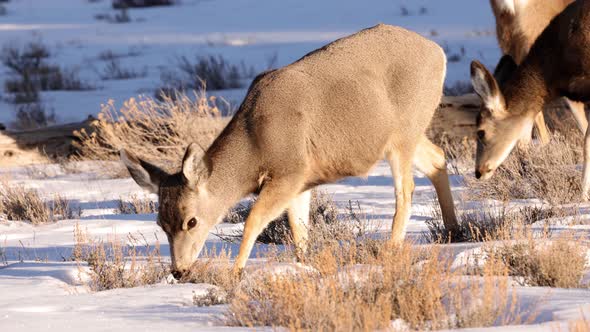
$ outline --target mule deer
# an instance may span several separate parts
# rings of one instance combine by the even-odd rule
[[[511,57],[518,64],[522,63],[536,39],[549,24],[551,20],[566,8],[574,0],[490,0],[496,20],[496,27],[498,42],[503,53]],[[585,133],[588,125],[584,110],[584,104],[565,99],[572,113],[580,130]],[[535,123],[540,141],[544,144],[548,142],[549,136],[545,123],[543,113],[539,112],[535,119]],[[495,76],[501,81],[502,72],[507,61],[503,59],[496,68]],[[530,139],[530,133],[525,133],[525,140]],[[501,86],[503,82],[499,82]]]
[[[482,108],[478,116],[477,125],[478,146],[476,156],[476,178],[489,178],[497,167],[504,161],[524,132],[531,129],[534,119],[546,103],[562,95],[574,101],[585,102],[590,100],[590,4],[590,0],[580,0],[571,4],[557,16],[550,23],[535,42],[519,66],[513,65],[505,83],[500,85],[492,75],[481,63],[474,61],[471,65],[471,76],[473,87],[482,100]],[[586,131],[584,150],[583,198],[587,200],[590,187],[590,131]]]
[[[350,176],[365,175],[383,157],[390,163],[395,185],[396,210],[393,220],[392,241],[403,241],[409,216],[414,185],[412,171],[413,164],[428,176],[436,189],[445,224],[450,231],[457,227],[443,151],[428,140],[424,133],[440,100],[446,68],[446,57],[439,46],[415,33],[397,27],[379,25],[338,40],[306,55],[294,63],[282,68],[264,73],[254,79],[243,102],[232,120],[199,159],[200,149],[194,144],[189,145],[182,162],[182,170],[177,174],[169,174],[123,150],[120,155],[135,180],[140,186],[159,194],[160,208],[158,219],[169,240],[174,270],[178,276],[191,265],[200,252],[210,231],[232,205],[248,194],[255,193],[259,195],[245,223],[242,241],[235,265],[237,271],[244,267],[257,237],[267,224],[287,209],[294,242],[299,252],[305,252],[308,237],[307,232],[311,187]]]

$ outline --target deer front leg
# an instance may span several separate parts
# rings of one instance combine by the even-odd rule
[[[299,181],[293,181],[290,177],[285,179],[272,179],[265,185],[251,211],[245,223],[243,236],[238,255],[234,267],[235,272],[241,271],[245,266],[246,262],[249,257],[256,240],[265,227],[285,210],[291,201],[299,193],[301,186]]]
[[[288,209],[288,215],[290,228],[292,232],[293,239],[296,250],[297,257],[301,261],[307,249],[310,212],[311,191],[309,190],[302,193],[294,199],[292,200]]]
[[[396,198],[396,209],[393,221],[391,240],[394,243],[400,243],[404,240],[407,224],[410,217],[412,196],[414,188],[414,183],[412,173],[412,157],[410,153],[395,153],[388,157],[391,168],[394,181]]]
[[[577,125],[580,130],[583,134],[585,134],[588,127],[588,121],[585,114],[585,107],[584,103],[571,101],[570,99],[565,98],[566,102],[568,105],[573,115]]]
[[[539,112],[536,116],[534,122],[535,120],[535,126],[537,130],[537,134],[540,142],[541,142],[541,145],[546,145],[549,141],[549,133],[547,129],[544,117],[543,112]]]

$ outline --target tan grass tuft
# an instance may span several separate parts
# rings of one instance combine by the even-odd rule
[[[174,98],[165,95],[161,102],[145,96],[132,98],[125,102],[120,110],[116,109],[112,100],[103,106],[97,120],[92,123],[92,134],[84,130],[74,133],[80,140],[77,146],[83,158],[103,160],[110,160],[117,159],[119,149],[124,148],[134,152],[138,157],[152,161],[157,154],[158,162],[171,171],[178,167],[186,146],[191,142],[196,142],[206,148],[219,133],[226,123],[216,105],[217,98],[207,96],[205,92],[201,91],[192,97],[182,94],[176,94]]]

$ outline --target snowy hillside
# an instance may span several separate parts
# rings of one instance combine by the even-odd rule
[[[23,45],[32,41],[40,41],[48,47],[50,56],[47,62],[78,71],[81,79],[94,89],[89,91],[54,91],[42,92],[41,101],[47,110],[55,112],[58,122],[78,121],[99,113],[101,104],[113,98],[119,105],[125,100],[138,94],[153,95],[157,88],[162,86],[161,72],[175,68],[181,55],[193,60],[196,56],[221,55],[231,63],[242,64],[256,72],[290,63],[307,53],[333,40],[378,23],[397,25],[411,29],[433,39],[446,49],[449,60],[447,84],[468,80],[468,64],[473,59],[479,59],[486,64],[495,65],[500,54],[495,42],[492,14],[486,1],[455,0],[443,1],[425,1],[379,0],[369,2],[328,0],[324,1],[222,0],[209,1],[183,0],[180,6],[128,10],[129,23],[110,23],[99,17],[119,15],[119,11],[111,9],[110,1],[58,0],[47,1],[13,0],[4,4],[6,15],[0,17],[0,39],[3,45]],[[100,56],[108,52],[121,56],[118,60],[125,69],[145,73],[146,77],[124,80],[101,80],[100,74],[108,64]],[[0,105],[0,123],[10,123],[14,118],[15,105],[3,101]],[[210,94],[223,96],[235,106],[240,102],[245,89],[215,92]],[[3,81],[9,74],[9,69],[3,67]]]

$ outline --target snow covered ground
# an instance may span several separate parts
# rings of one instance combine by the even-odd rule
[[[2,169],[2,176],[10,176],[13,182],[37,189],[49,200],[57,191],[82,209],[82,216],[75,220],[64,220],[53,224],[33,226],[26,222],[0,221],[0,326],[1,331],[73,331],[83,329],[90,331],[166,328],[172,330],[217,329],[222,327],[225,306],[199,307],[192,304],[193,293],[203,294],[209,286],[188,284],[180,285],[160,284],[152,286],[96,292],[91,292],[84,282],[85,276],[84,269],[69,260],[75,243],[74,230],[78,223],[90,238],[107,240],[115,236],[123,240],[128,234],[145,237],[146,244],[153,245],[160,240],[162,256],[169,259],[169,249],[163,232],[155,223],[155,214],[139,215],[114,214],[115,200],[133,195],[145,195],[131,179],[109,179],[88,171],[76,174],[66,174],[58,169],[57,165],[42,166],[49,178],[33,179],[31,170],[26,168]],[[560,327],[566,329],[566,321],[590,315],[590,289],[557,289],[515,286],[519,305],[524,312],[532,310],[537,314],[531,325],[493,328],[489,331],[552,331]],[[376,223],[378,231],[386,232],[390,227],[394,209],[393,187],[388,165],[380,162],[366,179],[353,178],[320,188],[330,193],[338,205],[344,206],[349,200],[359,201],[368,217]],[[409,227],[409,237],[418,240],[426,228],[425,221],[429,216],[434,190],[424,176],[415,172],[416,190],[414,195],[413,212]],[[453,244],[446,247],[455,257],[455,267],[464,265],[469,254],[479,250],[479,244]],[[206,244],[209,249],[234,245],[232,252],[237,253],[236,245],[224,243],[212,233]],[[221,224],[214,232],[230,233],[241,225]],[[453,191],[457,196],[462,189],[457,178],[453,177]],[[590,225],[575,226],[580,233],[590,232]],[[253,269],[264,268],[264,263],[258,262]],[[258,245],[255,251],[265,249],[265,245]],[[586,274],[585,280],[590,281],[590,274]]]
[[[307,53],[335,39],[379,23],[384,23],[406,27],[433,39],[447,49],[449,61],[447,84],[468,79],[469,62],[476,58],[491,66],[495,65],[500,55],[494,36],[493,17],[487,1],[459,0],[375,0],[371,1],[313,0],[182,0],[182,5],[162,8],[136,9],[128,11],[133,22],[117,24],[95,19],[97,15],[114,15],[118,12],[110,8],[110,1],[62,0],[13,0],[3,4],[8,13],[0,18],[0,46],[40,40],[49,47],[52,54],[48,62],[69,68],[78,68],[83,79],[98,89],[75,92],[55,91],[42,93],[41,99],[47,110],[54,110],[59,122],[77,121],[98,113],[101,104],[113,98],[119,106],[125,100],[140,93],[152,95],[160,85],[161,70],[173,68],[177,58],[184,55],[191,59],[198,55],[222,55],[231,62],[254,67],[256,71],[266,70],[272,58],[276,58],[276,65],[281,66],[292,62]],[[119,59],[125,68],[140,71],[147,68],[147,77],[116,81],[102,81],[98,74],[107,64],[97,58],[105,50],[121,55],[132,54]],[[238,105],[245,93],[244,89],[211,92]],[[14,105],[2,101],[0,105],[0,123],[9,124],[14,118]],[[8,69],[0,65],[0,81],[7,78]],[[404,8],[408,14],[402,15]]]

